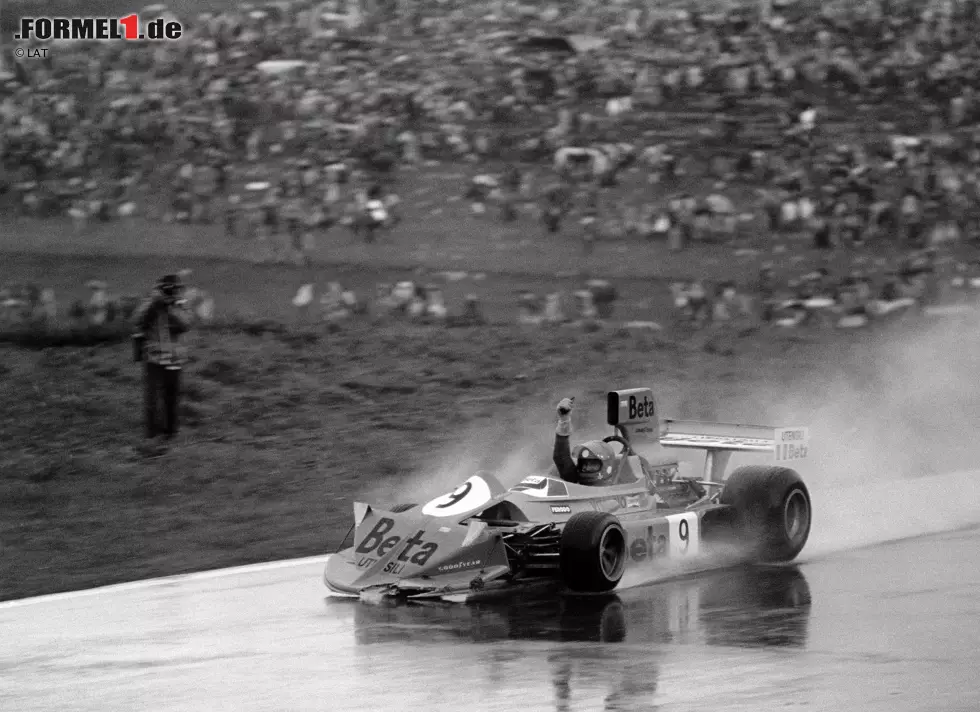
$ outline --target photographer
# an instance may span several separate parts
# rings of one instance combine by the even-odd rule
[[[185,356],[179,337],[190,329],[192,317],[183,298],[183,289],[176,275],[166,275],[158,283],[151,297],[144,302],[134,315],[136,330],[134,337],[134,360],[144,362],[146,437],[153,438],[162,432],[168,439],[173,438],[178,428],[177,420],[180,374]],[[163,406],[161,419],[161,400]]]

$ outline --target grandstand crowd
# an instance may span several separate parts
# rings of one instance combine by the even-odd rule
[[[692,3],[656,10],[641,2],[552,4],[448,1],[253,5],[212,16],[182,17],[182,42],[61,44],[43,60],[4,59],[0,108],[0,210],[75,221],[79,240],[93,224],[126,218],[220,224],[263,258],[308,262],[313,248],[341,230],[397,244],[399,219],[410,213],[412,175],[449,164],[468,170],[454,199],[465,197],[472,219],[537,222],[541,230],[569,235],[569,248],[589,252],[602,240],[661,240],[672,250],[718,241],[776,256],[813,251],[851,254],[851,269],[793,274],[797,262],[777,257],[755,284],[677,284],[673,303],[695,322],[718,320],[751,297],[759,318],[789,325],[830,306],[838,317],[884,313],[880,303],[925,304],[978,279],[970,249],[980,233],[980,103],[972,87],[980,64],[980,4],[963,0],[891,0],[810,4],[749,3],[708,14]],[[437,290],[412,287],[415,310],[439,313]],[[5,305],[54,303],[9,284]],[[545,319],[547,298],[520,302],[521,317]],[[561,312],[592,313],[581,295]],[[172,13],[161,5],[143,15]]]

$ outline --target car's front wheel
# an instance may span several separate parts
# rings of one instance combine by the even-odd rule
[[[574,515],[566,522],[561,535],[559,556],[562,581],[573,591],[584,593],[597,593],[610,591],[616,587],[624,574],[627,558],[626,534],[617,518],[611,514],[602,512],[581,512]]]

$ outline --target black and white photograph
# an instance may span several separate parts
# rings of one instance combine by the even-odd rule
[[[980,709],[980,45],[980,0],[380,0],[0,0],[0,710],[15,712],[976,712]]]

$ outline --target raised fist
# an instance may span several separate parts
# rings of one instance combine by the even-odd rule
[[[567,437],[571,434],[571,419],[570,414],[573,407],[574,398],[563,398],[557,405],[558,422],[556,428],[556,435]]]
[[[574,402],[574,398],[563,398],[557,405],[557,411],[559,416],[566,416],[570,414],[572,410]]]

